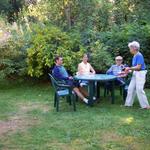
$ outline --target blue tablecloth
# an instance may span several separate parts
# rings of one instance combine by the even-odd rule
[[[92,74],[90,75],[78,75],[74,76],[75,81],[76,80],[80,80],[93,81],[108,81],[115,80],[117,77],[113,75],[101,74],[93,74],[95,75]]]

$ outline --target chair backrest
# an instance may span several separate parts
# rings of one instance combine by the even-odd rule
[[[52,85],[56,92],[58,90],[57,85],[58,87],[58,83],[57,82],[51,74],[50,73],[48,74],[51,80],[52,84]]]

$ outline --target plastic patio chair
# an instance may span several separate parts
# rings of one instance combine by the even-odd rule
[[[125,81],[125,85],[123,89],[123,98],[124,102],[125,102],[127,95],[129,85],[131,80],[131,76],[129,76]]]
[[[59,109],[59,105],[60,97],[67,97],[67,100],[71,106],[72,102],[73,104],[73,108],[75,112],[76,110],[76,104],[75,100],[76,101],[74,97],[74,91],[73,93],[72,88],[71,86],[60,83],[57,81],[55,79],[51,74],[48,74],[51,80],[52,84],[53,87],[55,92],[54,97],[54,107],[56,107],[56,110],[58,113]]]
[[[104,84],[104,96],[105,98],[107,94],[108,96],[110,91],[111,93],[111,89],[108,88],[106,84]],[[121,97],[123,94],[124,85],[122,84],[123,85],[118,85]]]

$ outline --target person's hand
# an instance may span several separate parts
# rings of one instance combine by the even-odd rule
[[[130,67],[126,67],[125,69],[125,73],[128,74],[131,69]]]
[[[92,72],[90,73],[94,75],[95,73],[96,72]]]
[[[71,76],[69,76],[69,80],[73,80],[73,77]]]
[[[90,72],[89,75],[94,75],[95,73],[94,72]]]
[[[119,73],[118,73],[117,77],[126,77],[127,75],[128,74],[124,71],[123,71]]]

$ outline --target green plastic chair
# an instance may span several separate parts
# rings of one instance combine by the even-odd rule
[[[72,91],[72,87],[68,85],[62,84],[64,83],[60,83],[50,74],[48,74],[51,80],[51,82],[55,92],[54,97],[54,107],[56,107],[56,110],[58,113],[59,109],[59,102],[61,97],[65,97],[67,98],[67,102],[69,102],[70,106],[73,102],[73,108],[75,112],[76,110],[76,101],[74,97],[75,93]]]

